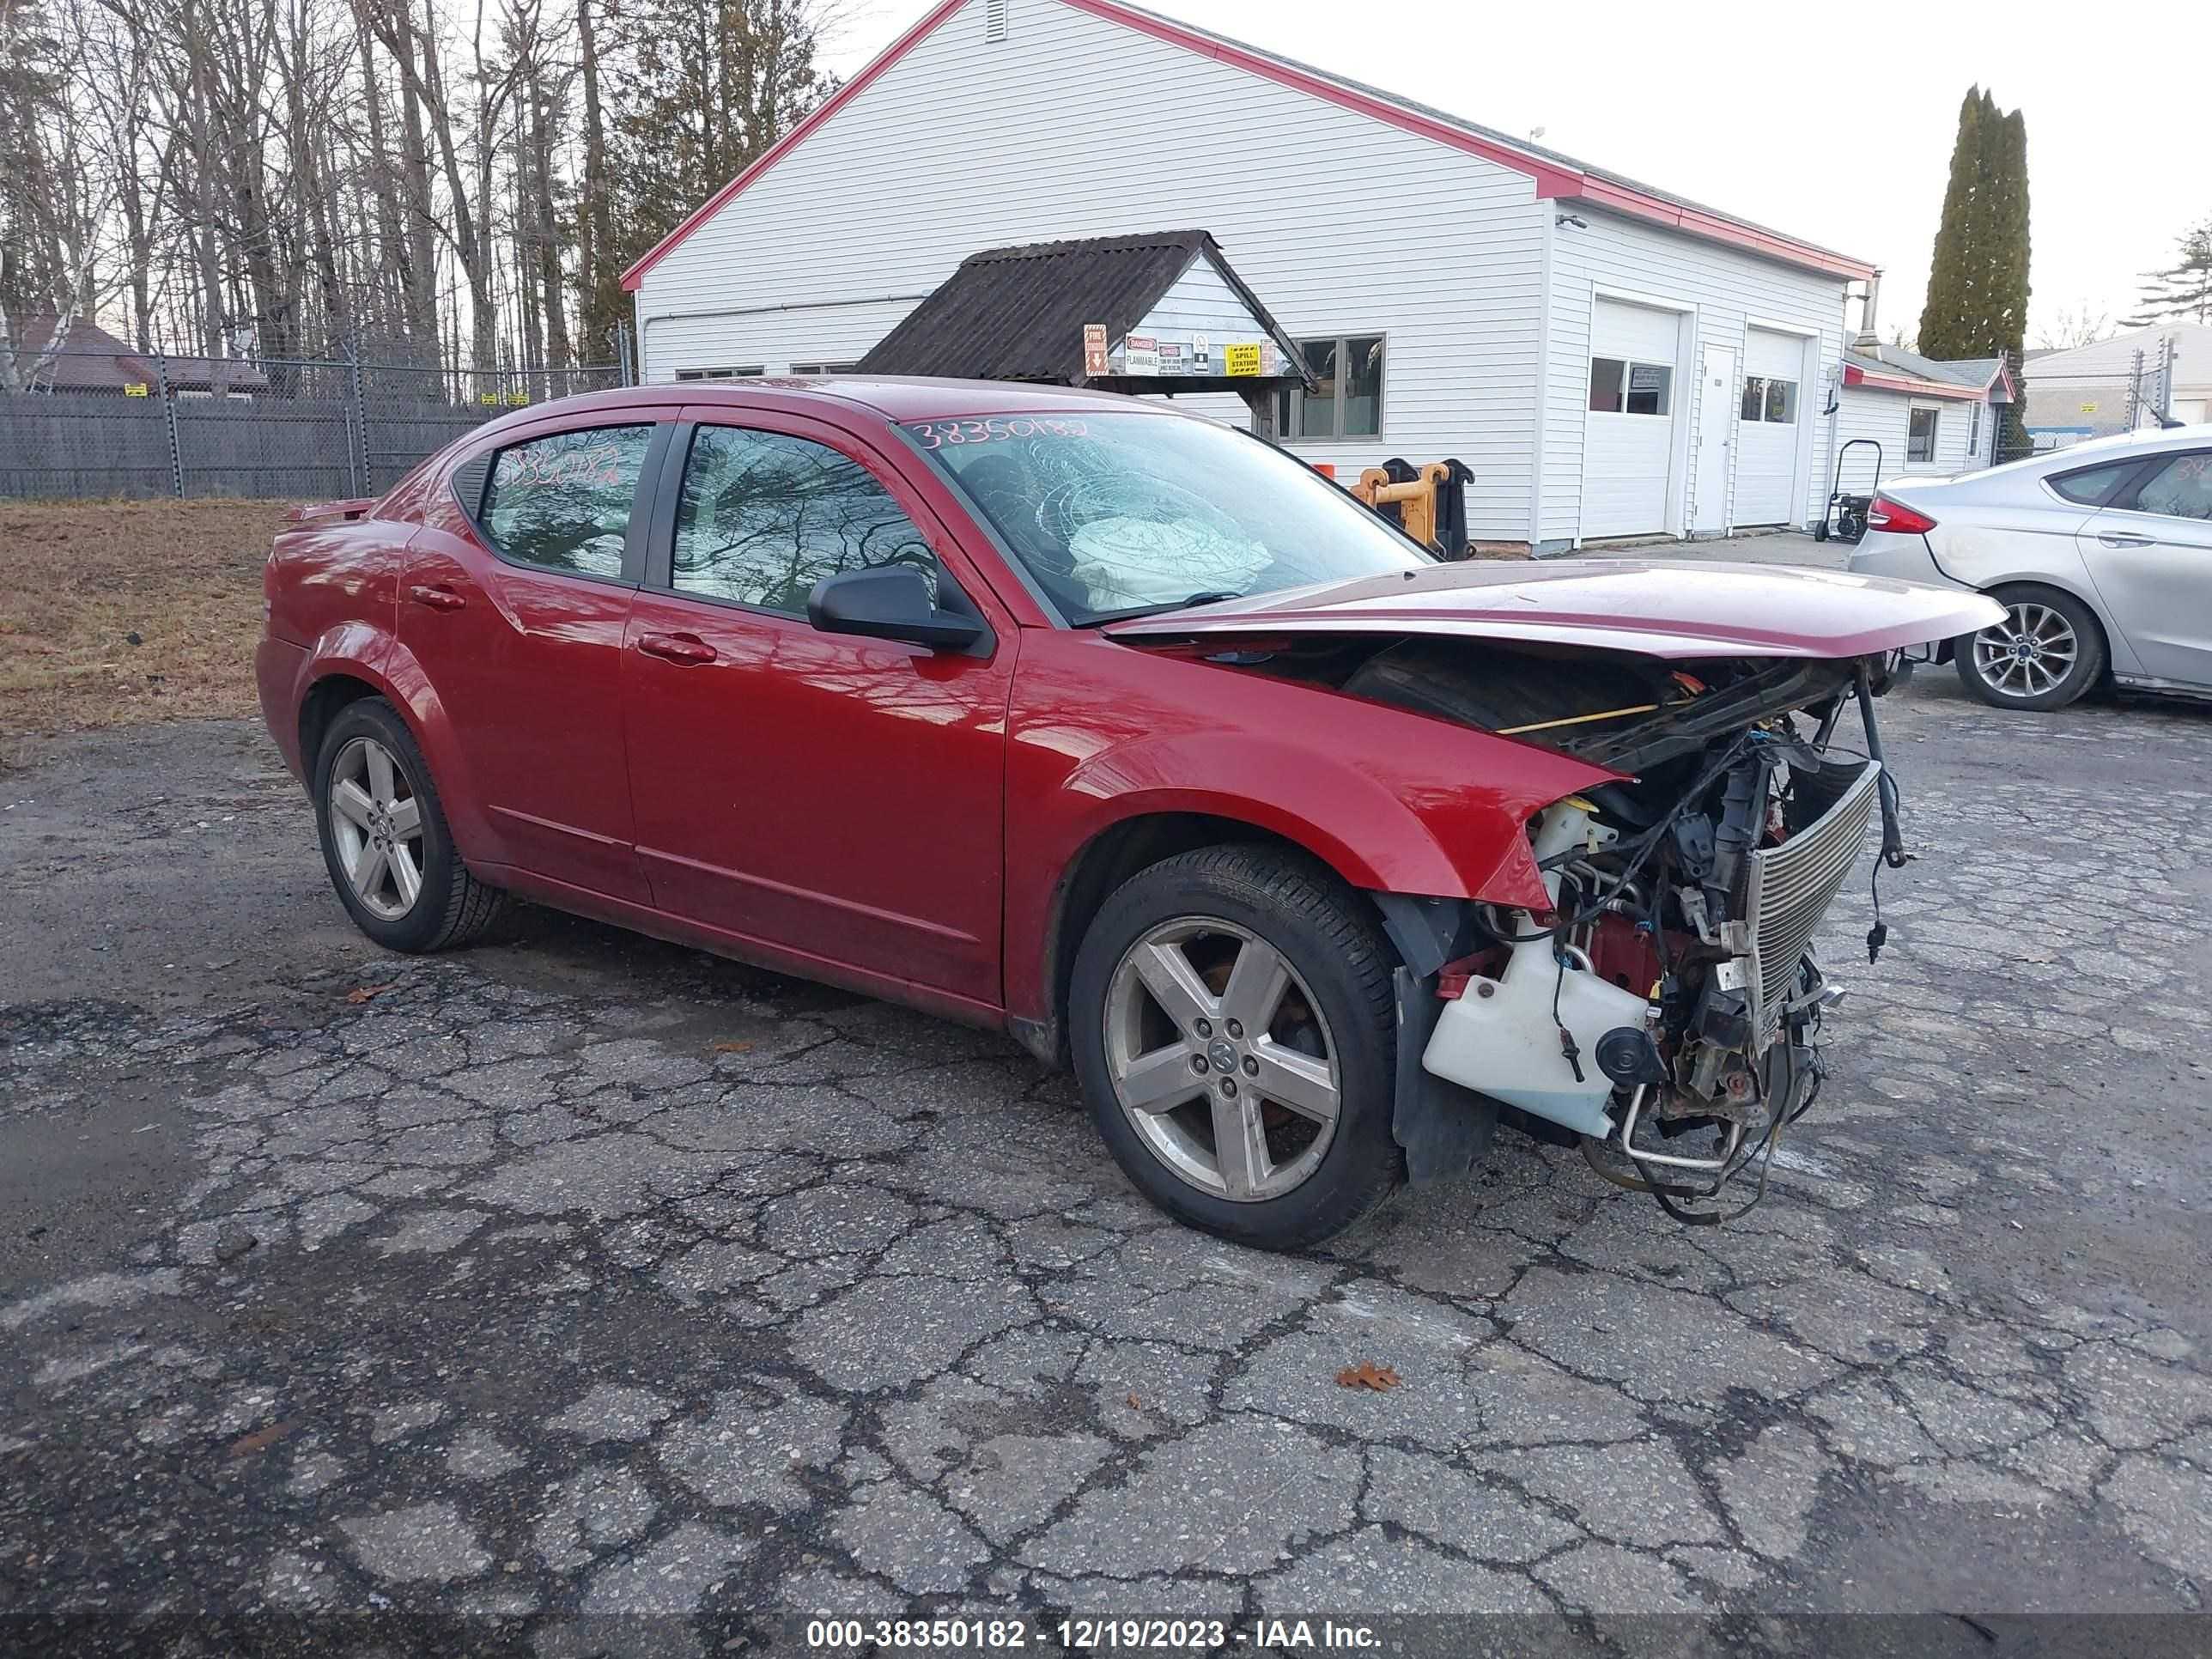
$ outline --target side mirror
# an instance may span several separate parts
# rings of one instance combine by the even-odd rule
[[[961,651],[985,637],[987,630],[981,620],[937,606],[923,573],[910,566],[893,566],[842,573],[817,582],[808,599],[809,623],[819,631],[890,640],[923,646],[935,651]]]

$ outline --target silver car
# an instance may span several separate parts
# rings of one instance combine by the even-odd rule
[[[2212,424],[2106,438],[1985,471],[1944,479],[1894,479],[1884,484],[1869,510],[1867,532],[1849,559],[1851,571],[1951,584],[1987,593],[2006,606],[2004,621],[1942,647],[1969,690],[1992,706],[2038,710],[2065,707],[2102,681],[2157,692],[2212,698]]]

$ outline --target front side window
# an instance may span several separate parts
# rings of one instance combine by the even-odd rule
[[[730,427],[702,426],[696,430],[687,462],[677,520],[672,584],[678,592],[801,617],[814,586],[826,577],[859,569],[906,563],[922,571],[934,589],[938,562],[922,534],[869,469],[829,446],[787,434]]]
[[[1592,411],[1665,416],[1671,412],[1672,366],[1595,356],[1591,361],[1589,408]]]
[[[1007,416],[915,422],[905,428],[932,463],[948,473],[1054,605],[1076,625],[1214,598],[1237,596],[1414,569],[1432,561],[1372,512],[1279,450],[1212,422],[1167,414],[1086,412],[1078,416]]]
[[[497,551],[517,562],[558,571],[611,579],[621,578],[630,512],[653,428],[649,424],[568,431],[517,444],[499,452],[491,466],[479,524]]]
[[[2212,521],[2212,453],[2189,453],[2172,458],[2136,490],[2134,510],[2170,517]]]
[[[1938,411],[1933,409],[1915,407],[1910,410],[1906,457],[1907,464],[1923,464],[1933,462],[1936,454]]]
[[[1313,392],[1287,388],[1278,396],[1278,430],[1287,437],[1320,439],[1373,438],[1381,434],[1385,341],[1378,335],[1305,341],[1300,344],[1305,368],[1316,384]]]

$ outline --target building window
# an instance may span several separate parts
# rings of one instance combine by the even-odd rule
[[[839,375],[854,373],[858,368],[856,362],[823,362],[823,363],[793,364],[788,372],[793,377]]]
[[[1914,407],[1910,410],[1906,458],[1907,465],[1929,464],[1935,460],[1939,411],[1932,408]]]
[[[694,381],[762,377],[764,374],[764,367],[760,365],[739,367],[720,367],[678,369],[674,376],[678,381]]]
[[[1741,408],[1741,417],[1743,421],[1788,424],[1796,424],[1799,388],[1796,381],[1768,377],[1746,377]]]
[[[1969,407],[1969,434],[1967,450],[1969,459],[1978,459],[1981,453],[1981,439],[1983,418],[1983,404],[1978,400]]]
[[[1595,356],[1591,361],[1589,409],[1594,411],[1667,416],[1671,412],[1672,366]]]
[[[1291,387],[1277,394],[1278,431],[1287,439],[1358,439],[1381,436],[1385,343],[1382,336],[1360,336],[1301,342],[1300,349],[1317,389],[1310,394]]]

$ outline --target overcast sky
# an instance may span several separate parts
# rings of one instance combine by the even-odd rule
[[[1917,328],[1960,100],[1970,82],[1987,85],[2003,109],[2024,109],[2029,144],[2033,250],[2030,347],[2068,311],[2128,316],[2142,271],[2169,263],[2178,236],[2212,211],[2212,170],[2207,167],[2203,67],[2212,61],[2212,7],[2198,0],[2155,8],[2006,0],[1856,0],[1834,6],[1771,0],[1562,0],[1527,7],[1462,0],[1147,0],[1147,8],[1522,136],[1540,126],[1547,147],[1883,266],[1881,333]],[[854,0],[856,14],[831,52],[832,67],[849,76],[928,8],[932,0]]]

